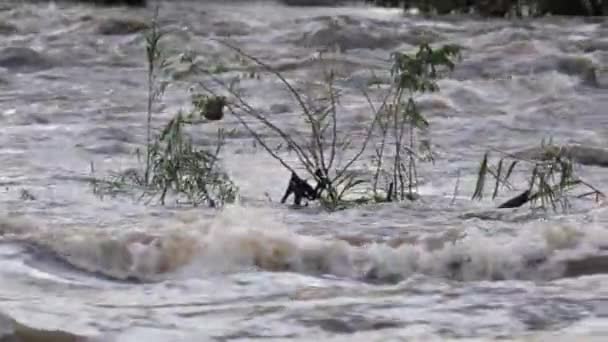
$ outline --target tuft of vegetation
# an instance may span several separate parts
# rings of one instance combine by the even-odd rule
[[[394,53],[391,73],[394,78],[394,83],[388,93],[388,105],[378,114],[379,130],[381,141],[375,152],[374,163],[376,167],[373,180],[373,194],[378,198],[378,183],[381,173],[387,177],[386,201],[411,199],[417,199],[416,193],[418,181],[418,175],[417,162],[433,161],[433,156],[430,141],[420,139],[421,134],[425,134],[429,127],[429,123],[419,110],[415,100],[416,96],[428,92],[435,92],[439,91],[437,80],[455,67],[455,59],[460,57],[460,47],[453,45],[446,45],[434,50],[429,44],[423,43],[415,54]],[[388,136],[392,132],[393,146],[393,157],[388,160],[386,153]]]
[[[325,208],[334,210],[346,204],[345,198],[356,187],[364,183],[364,180],[360,179],[350,170],[354,163],[363,155],[371,136],[376,120],[371,120],[364,140],[355,153],[340,164],[345,153],[352,145],[352,139],[339,128],[340,94],[335,85],[335,76],[333,70],[325,70],[324,77],[319,83],[314,85],[320,92],[306,93],[297,89],[280,73],[267,64],[226,41],[216,40],[221,44],[236,52],[243,58],[255,64],[260,69],[276,77],[299,105],[299,116],[308,129],[308,136],[300,137],[286,132],[266,114],[256,109],[248,103],[239,89],[240,78],[229,84],[220,80],[207,70],[199,69],[210,77],[232,98],[227,107],[230,112],[252,136],[258,144],[293,175],[283,201],[293,192],[295,196],[294,203],[299,204],[302,198],[320,201]],[[282,145],[278,148],[271,147],[271,143],[251,127],[250,118],[278,135],[282,141]],[[299,165],[293,165],[279,155],[279,150],[283,147],[297,156]],[[296,170],[303,168],[308,177],[316,181],[317,185],[316,189],[306,186]],[[215,96],[220,97],[208,86],[202,85],[204,89]]]
[[[515,208],[530,202],[531,208],[540,208],[545,210],[551,207],[555,212],[559,208],[566,212],[571,206],[570,202],[572,190],[582,187],[586,189],[584,193],[574,196],[578,198],[594,196],[596,201],[606,197],[602,192],[576,174],[575,170],[576,163],[564,147],[556,145],[551,142],[545,143],[544,140],[541,144],[542,154],[535,159],[526,159],[507,153],[501,152],[501,157],[495,166],[490,163],[490,152],[486,152],[480,164],[476,185],[472,198],[480,200],[484,197],[488,175],[494,179],[494,183],[492,187],[492,200],[497,197],[501,189],[515,190],[511,180],[515,170],[519,165],[523,165],[528,176],[527,184],[524,191],[517,196],[500,205],[499,208]]]
[[[148,90],[147,103],[145,161],[142,169],[133,169],[118,173],[112,173],[107,180],[99,180],[93,177],[92,182],[94,193],[101,197],[105,195],[115,195],[136,190],[140,193],[139,198],[147,198],[148,202],[157,198],[163,206],[169,193],[186,198],[187,204],[196,205],[204,204],[210,207],[218,207],[236,200],[238,189],[225,171],[221,169],[220,153],[225,143],[225,130],[218,128],[215,148],[210,151],[195,145],[188,131],[198,125],[222,119],[226,98],[194,95],[191,99],[191,109],[187,114],[180,110],[163,128],[160,132],[154,132],[153,119],[156,105],[162,98],[169,84],[167,77],[163,77],[171,63],[159,44],[166,33],[161,31],[158,24],[158,7],[150,28],[146,33],[146,53]],[[91,172],[94,173],[94,166],[91,164]],[[137,154],[141,154],[138,149]]]
[[[340,126],[341,95],[335,86],[335,73],[330,69],[325,70],[323,79],[310,87],[318,90],[310,92],[299,90],[280,73],[264,62],[228,42],[216,40],[255,64],[260,69],[277,78],[299,106],[298,116],[307,128],[307,136],[286,133],[271,117],[249,104],[239,89],[239,78],[228,84],[208,70],[199,68],[200,72],[212,79],[231,99],[224,97],[229,111],[267,152],[292,174],[287,191],[283,197],[282,202],[291,194],[295,195],[294,204],[300,204],[302,199],[317,200],[327,209],[334,210],[371,201],[390,201],[416,198],[414,189],[417,183],[418,173],[416,163],[420,161],[433,160],[429,141],[419,139],[418,132],[428,130],[429,123],[416,106],[415,97],[422,93],[439,91],[437,80],[453,69],[460,50],[457,46],[449,45],[436,49],[424,43],[415,54],[394,53],[392,72],[395,81],[386,91],[380,106],[376,107],[366,91],[362,91],[368,102],[371,115],[361,143],[354,148],[350,133],[344,133]],[[361,160],[377,132],[381,138],[380,148],[376,148],[375,173],[368,179],[353,170]],[[250,118],[275,133],[282,141],[281,146],[296,154],[298,164],[292,164],[278,154],[280,149],[271,147],[271,142],[252,127]],[[389,178],[385,197],[381,196],[378,191],[379,177]],[[297,169],[302,169],[308,177],[316,180],[316,189],[309,185],[298,174]],[[357,189],[361,190],[371,187],[372,196],[363,195],[356,198]],[[202,84],[204,90],[216,97],[221,96],[211,86]],[[386,150],[392,141],[395,153],[390,158]]]
[[[190,136],[184,132],[186,125],[192,125],[192,121],[180,112],[167,124],[152,146],[150,153],[151,164],[150,169],[150,177],[147,187],[151,189],[153,195],[158,193],[161,204],[164,204],[166,195],[169,190],[178,194],[184,194],[191,204],[205,203],[212,208],[236,201],[237,188],[226,173],[217,167],[220,152],[225,140],[225,134],[222,129],[218,129],[217,143],[215,151],[210,152],[202,148],[195,147]]]

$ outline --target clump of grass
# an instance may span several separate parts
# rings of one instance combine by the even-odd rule
[[[596,202],[605,197],[604,193],[585,181],[575,173],[576,164],[565,148],[550,142],[546,143],[542,141],[541,146],[542,154],[533,159],[526,159],[500,151],[501,157],[495,165],[490,164],[490,152],[486,152],[480,164],[476,185],[472,198],[479,200],[483,199],[488,176],[495,178],[492,188],[492,200],[497,197],[501,189],[506,188],[510,190],[516,189],[511,182],[515,169],[520,165],[525,166],[525,172],[529,175],[524,192],[499,206],[501,208],[512,208],[521,206],[529,202],[531,207],[546,210],[550,208],[557,212],[559,207],[563,211],[567,211],[571,206],[570,200],[572,191],[577,188],[586,187],[587,191],[575,197],[580,198],[594,195]]]
[[[140,194],[139,199],[147,198],[148,202],[157,197],[162,205],[165,205],[167,194],[172,193],[179,197],[185,197],[187,202],[192,205],[206,204],[211,207],[218,207],[236,200],[238,189],[225,171],[221,168],[220,153],[225,143],[225,131],[220,128],[217,132],[216,147],[210,151],[195,145],[187,129],[198,125],[222,119],[226,98],[209,96],[192,95],[191,110],[188,114],[180,110],[163,128],[160,132],[155,133],[152,125],[156,102],[161,100],[170,82],[162,77],[170,63],[167,55],[163,52],[160,43],[166,32],[161,31],[157,21],[158,13],[157,7],[150,29],[146,33],[146,51],[148,92],[147,103],[145,161],[142,169],[134,169],[112,174],[105,180],[93,178],[92,182],[94,193],[99,196],[129,193],[136,189]]]
[[[147,186],[151,191],[152,195],[158,195],[161,203],[164,204],[166,195],[169,190],[175,193],[185,195],[190,203],[194,205],[204,203],[211,207],[217,207],[236,200],[237,188],[226,173],[217,166],[221,150],[225,140],[225,135],[222,129],[218,130],[217,143],[215,151],[210,152],[202,148],[195,147],[190,136],[184,132],[186,125],[193,125],[191,121],[180,112],[168,123],[152,146],[150,155],[151,161],[151,177]]]

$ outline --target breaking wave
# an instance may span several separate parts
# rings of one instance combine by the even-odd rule
[[[326,275],[349,278],[369,282],[397,282],[416,274],[463,281],[520,279],[533,280],[544,280],[602,273],[608,273],[608,231],[592,225],[581,228],[566,225],[531,223],[507,234],[493,234],[473,228],[465,230],[449,230],[439,234],[381,241],[357,236],[334,238],[326,238],[297,234],[276,223],[262,222],[255,223],[243,217],[261,217],[251,209],[235,208],[226,211],[214,220],[191,220],[152,230],[143,228],[102,230],[81,228],[57,229],[39,227],[34,224],[4,218],[0,226],[1,243],[21,245],[31,264],[43,267],[53,259],[76,269],[116,280],[150,282],[175,277],[198,277],[213,273],[226,273],[247,271],[294,272],[319,276]]]

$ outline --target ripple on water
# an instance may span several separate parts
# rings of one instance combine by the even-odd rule
[[[45,56],[41,53],[33,49],[24,47],[10,47],[0,50],[0,66],[14,72],[32,72],[51,68],[56,65],[56,63],[53,58]]]

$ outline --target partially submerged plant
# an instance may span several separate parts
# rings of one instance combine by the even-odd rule
[[[389,180],[386,192],[388,201],[408,199],[412,200],[416,198],[414,190],[417,186],[418,180],[417,161],[433,160],[429,142],[420,140],[419,135],[428,129],[429,123],[417,107],[415,97],[422,93],[440,91],[436,81],[442,77],[444,72],[450,71],[455,67],[454,60],[459,56],[460,50],[458,46],[452,45],[447,45],[434,50],[429,44],[422,44],[416,54],[394,53],[393,57],[394,61],[391,73],[394,78],[394,86],[389,90],[390,94],[389,104],[383,111],[379,112],[380,145],[376,150],[374,182],[373,192],[377,194],[379,177],[381,173],[388,176]],[[386,155],[387,141],[392,132],[393,146],[393,156],[389,159]]]
[[[480,200],[483,198],[488,175],[494,178],[492,200],[497,197],[501,188],[514,189],[510,181],[517,165],[525,165],[529,176],[525,190],[517,196],[500,205],[499,208],[512,208],[519,207],[529,202],[533,208],[539,208],[546,209],[550,207],[556,212],[559,206],[564,212],[570,208],[570,192],[574,189],[582,186],[589,190],[585,193],[575,196],[579,198],[590,196],[594,196],[596,201],[605,197],[604,193],[585,181],[575,173],[575,162],[565,149],[550,142],[546,144],[543,140],[541,144],[541,154],[532,159],[528,159],[511,154],[501,152],[502,156],[495,167],[490,164],[490,153],[486,152],[480,164],[476,185],[472,198]]]
[[[241,92],[237,89],[238,81],[227,84],[205,70],[200,70],[211,78],[226,92],[232,97],[226,107],[264,149],[284,167],[293,173],[284,199],[292,192],[296,195],[295,204],[299,204],[302,198],[317,199],[328,209],[333,210],[341,206],[345,201],[346,194],[365,181],[355,177],[350,168],[362,155],[369,141],[376,121],[375,116],[366,131],[366,136],[354,154],[344,163],[339,162],[341,156],[353,143],[347,134],[341,137],[339,126],[338,115],[340,103],[340,94],[335,85],[335,76],[331,70],[325,70],[325,76],[321,84],[324,93],[320,96],[310,95],[298,90],[280,73],[264,62],[233,45],[224,41],[218,41],[254,63],[261,69],[275,76],[282,83],[298,104],[301,116],[308,129],[309,136],[301,139],[287,133],[276,124],[267,115],[256,109],[245,100]],[[251,127],[248,118],[253,119],[278,135],[287,149],[295,153],[300,165],[292,165],[277,153],[276,149],[270,147],[270,143]],[[303,181],[296,171],[299,167],[303,167],[308,176],[316,181],[319,186],[311,192],[302,182]],[[215,96],[219,96],[211,87],[201,84],[204,89]]]
[[[168,58],[164,55],[159,43],[166,33],[160,30],[158,23],[159,8],[156,6],[153,19],[149,29],[145,32],[146,48],[147,76],[147,105],[146,128],[146,162],[144,178],[144,183],[148,184],[150,176],[149,174],[151,163],[152,133],[152,121],[155,103],[161,99],[169,83],[166,81],[159,82],[159,73],[168,66]]]
[[[259,79],[260,72],[266,72],[277,78],[298,104],[299,116],[307,129],[307,135],[289,134],[270,117],[247,102],[239,88],[240,77],[230,83],[220,79],[216,70],[196,65],[193,54],[183,54],[179,60],[182,65],[187,63],[186,74],[202,74],[220,86],[222,94],[204,82],[197,83],[205,92],[192,94],[192,110],[188,115],[180,111],[168,124],[160,134],[153,134],[152,121],[155,103],[162,97],[169,83],[160,76],[171,63],[160,47],[160,40],[165,34],[159,31],[156,16],[147,35],[148,89],[145,166],[142,173],[117,174],[109,181],[96,183],[97,192],[104,188],[113,193],[120,192],[128,184],[141,190],[142,196],[157,197],[164,204],[168,192],[185,195],[192,204],[204,202],[213,207],[235,199],[237,190],[224,171],[219,170],[218,158],[226,135],[219,129],[215,151],[211,152],[195,147],[185,128],[199,123],[220,120],[224,117],[224,110],[233,115],[236,119],[268,153],[292,174],[283,202],[293,193],[295,204],[301,204],[302,199],[317,200],[327,209],[336,210],[351,202],[356,189],[371,181],[374,195],[360,198],[356,202],[414,199],[418,179],[417,162],[432,159],[429,142],[419,137],[430,126],[417,107],[415,97],[421,93],[438,91],[437,80],[454,67],[453,59],[459,54],[459,47],[448,45],[435,49],[423,43],[416,54],[394,53],[392,71],[393,81],[384,95],[380,106],[376,107],[367,93],[363,90],[371,111],[370,120],[366,125],[363,139],[354,147],[351,133],[340,128],[341,95],[335,84],[335,73],[330,69],[326,69],[322,80],[312,85],[322,93],[309,93],[299,90],[274,68],[230,43],[218,39],[213,40],[235,51],[240,58],[254,64],[249,69],[252,77]],[[378,127],[382,142],[376,150],[376,170],[371,179],[363,179],[352,170],[363,156]],[[286,149],[296,155],[298,163],[290,163],[270,146],[271,142],[252,127],[251,119],[278,135]],[[387,179],[387,198],[381,198],[377,192],[380,174]],[[295,170],[302,170],[318,184],[313,188]],[[392,148],[393,156],[386,152]]]
[[[168,58],[163,52],[159,42],[167,34],[159,29],[157,18],[159,13],[157,8],[150,28],[146,35],[146,51],[148,90],[146,128],[145,164],[142,171],[134,169],[120,173],[113,173],[108,180],[92,179],[94,193],[100,196],[107,194],[115,195],[136,190],[140,191],[140,197],[158,198],[163,206],[169,192],[186,197],[189,203],[193,205],[205,204],[211,207],[216,207],[235,200],[238,189],[222,169],[219,160],[219,155],[225,142],[225,133],[223,129],[218,129],[216,147],[211,151],[195,146],[186,129],[200,123],[221,120],[226,102],[224,97],[204,96],[193,95],[191,104],[193,110],[185,115],[181,110],[167,123],[160,133],[154,134],[152,124],[155,104],[161,99],[169,83],[162,77],[170,63]]]
[[[298,104],[300,116],[307,127],[308,136],[304,137],[286,133],[266,114],[250,105],[238,89],[238,79],[228,85],[206,69],[198,70],[216,82],[230,97],[225,106],[264,149],[292,174],[283,202],[292,192],[298,205],[304,197],[310,200],[318,199],[324,207],[334,210],[343,206],[355,189],[370,181],[356,176],[352,169],[364,154],[378,126],[382,140],[381,147],[377,149],[376,171],[372,179],[374,196],[363,201],[381,200],[377,193],[379,174],[390,175],[388,195],[384,200],[414,198],[414,188],[417,181],[416,161],[432,159],[429,142],[420,140],[417,133],[428,128],[428,122],[418,110],[414,97],[420,93],[438,91],[437,80],[454,67],[453,59],[458,56],[459,48],[450,44],[434,50],[427,44],[423,44],[415,55],[399,53],[394,54],[392,71],[394,82],[385,94],[379,108],[375,106],[367,93],[363,90],[371,111],[371,119],[360,144],[345,162],[340,161],[353,145],[351,134],[344,134],[339,127],[340,93],[335,86],[335,75],[331,69],[325,71],[321,84],[322,94],[314,96],[297,89],[279,72],[267,64],[228,42],[216,40],[257,65],[259,69],[269,73],[278,79]],[[270,147],[270,143],[251,127],[250,118],[277,134],[289,151],[294,152],[300,165],[292,165],[279,155],[275,149]],[[314,188],[304,182],[295,170],[299,167],[303,168],[309,177],[315,179],[318,186]],[[394,155],[389,162],[385,151],[390,137],[394,147]],[[219,97],[217,91],[210,86],[201,83],[202,88],[214,96]]]
[[[161,204],[165,203],[166,194],[170,190],[177,194],[184,194],[192,205],[205,203],[212,208],[235,201],[237,189],[226,173],[217,167],[220,152],[225,140],[223,129],[218,130],[217,145],[215,151],[209,152],[202,148],[197,148],[193,145],[191,137],[184,131],[186,125],[192,124],[180,111],[166,126],[151,148],[151,177],[147,186],[153,193],[158,193]]]

